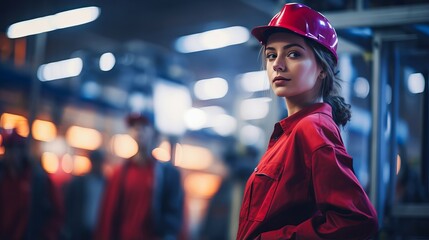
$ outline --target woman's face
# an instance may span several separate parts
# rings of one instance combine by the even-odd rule
[[[266,67],[269,81],[273,91],[277,96],[305,103],[314,102],[319,96],[321,81],[320,77],[322,69],[317,63],[314,53],[311,47],[307,44],[303,38],[293,33],[279,32],[271,35],[268,39],[265,49]]]

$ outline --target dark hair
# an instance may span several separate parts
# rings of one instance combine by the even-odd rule
[[[312,40],[304,38],[306,42],[313,50],[315,54],[316,60],[321,67],[325,74],[320,91],[324,102],[330,104],[332,108],[332,112],[333,118],[335,122],[338,126],[345,126],[351,118],[351,105],[345,102],[345,99],[340,95],[341,89],[341,84],[342,80],[338,76],[337,64],[333,55],[326,49],[319,44]]]

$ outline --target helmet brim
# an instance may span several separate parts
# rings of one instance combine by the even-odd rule
[[[313,40],[317,40],[314,36],[308,35],[298,30],[292,28],[288,28],[276,26],[259,26],[252,29],[251,33],[260,43],[265,45],[267,41],[267,38],[274,32],[280,31],[284,32],[288,32],[296,34],[302,37],[308,38]]]
[[[251,30],[251,33],[260,43],[265,45],[267,40],[267,31],[276,28],[280,29],[279,27],[267,26],[257,26]]]

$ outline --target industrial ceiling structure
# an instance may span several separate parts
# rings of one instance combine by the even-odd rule
[[[100,15],[94,22],[74,27],[26,37],[26,70],[33,75],[40,64],[63,60],[78,55],[83,55],[94,61],[103,53],[112,52],[125,58],[130,54],[145,54],[154,62],[150,67],[159,72],[169,72],[167,66],[179,65],[184,73],[180,77],[180,81],[190,87],[196,80],[218,77],[226,79],[229,84],[229,93],[224,97],[214,101],[194,102],[195,106],[216,105],[224,107],[230,112],[235,111],[232,104],[237,93],[236,75],[260,70],[259,45],[252,37],[245,43],[222,48],[191,53],[180,53],[174,47],[175,42],[179,37],[215,29],[236,26],[241,26],[250,30],[256,26],[266,24],[275,13],[288,1],[278,0],[184,0],[180,1],[164,0],[114,0],[106,1],[88,0],[45,0],[39,1],[18,0],[0,2],[0,33],[5,33],[10,25],[17,22],[53,14],[67,10],[91,6],[100,7]],[[412,31],[427,36],[428,22],[427,12],[429,3],[427,0],[400,1],[364,0],[331,0],[323,1],[307,0],[302,2],[326,14],[336,28],[341,38],[338,51],[359,52],[372,51],[372,30],[379,28],[401,28],[405,31]],[[118,88],[123,87],[129,75],[122,72],[120,76],[104,74],[99,76],[101,84],[110,84]],[[57,81],[51,85],[60,85],[68,81]],[[40,39],[43,39],[43,44],[40,48]],[[422,22],[415,27],[412,24]],[[68,82],[67,88],[73,84]],[[139,62],[144,64],[144,58]],[[95,77],[89,73],[88,77]]]

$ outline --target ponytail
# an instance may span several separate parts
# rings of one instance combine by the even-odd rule
[[[345,102],[344,98],[340,96],[326,96],[328,97],[324,97],[324,102],[328,103],[332,108],[332,112],[333,118],[335,122],[338,126],[345,126],[347,123],[351,118],[351,105]]]
[[[310,40],[306,40],[307,44],[312,47],[316,57],[317,62],[319,63],[325,73],[325,77],[322,84],[321,91],[321,95],[323,98],[323,102],[328,103],[332,108],[332,115],[335,122],[338,126],[342,126],[344,127],[351,118],[351,105],[345,102],[345,99],[339,95],[341,91],[341,80],[337,76],[338,72],[336,69],[336,64],[335,59],[331,53],[319,44],[314,41]]]

